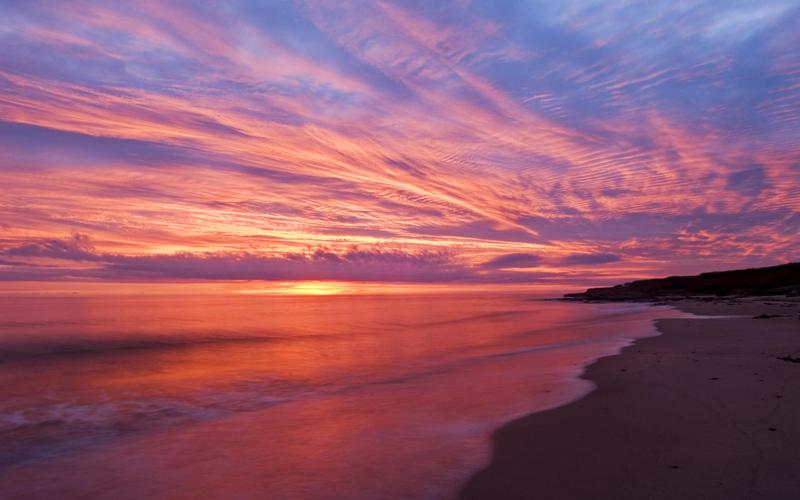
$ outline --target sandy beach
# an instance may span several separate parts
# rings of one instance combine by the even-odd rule
[[[493,455],[489,466],[472,477],[459,494],[463,499],[580,499],[797,499],[800,492],[800,363],[794,361],[800,354],[800,299],[770,298],[688,300],[672,303],[682,310],[700,315],[721,315],[712,319],[667,319],[656,322],[662,335],[637,341],[619,355],[603,358],[591,365],[583,376],[598,387],[587,396],[569,405],[521,418],[501,428],[493,436]]]

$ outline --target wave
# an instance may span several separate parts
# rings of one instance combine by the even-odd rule
[[[156,338],[134,337],[130,336],[120,339],[115,339],[108,335],[101,339],[81,337],[71,340],[54,341],[50,339],[39,339],[35,342],[13,341],[0,345],[0,362],[25,358],[48,356],[61,356],[82,355],[140,350],[185,348],[213,344],[258,343],[311,339],[331,338],[333,335],[303,335],[289,336],[285,335],[253,334],[246,335],[236,334],[201,335],[183,334],[179,336],[160,336]],[[64,338],[70,335],[59,335]]]
[[[221,418],[243,412],[260,411],[292,400],[253,391],[243,393],[229,392],[204,395],[197,400],[187,400],[163,398],[146,398],[135,400],[82,402],[66,401],[30,408],[3,411],[0,416],[0,470],[32,460],[75,452],[111,441],[121,436]]]
[[[581,345],[584,341],[573,341],[520,348],[457,359],[442,363],[421,364],[403,372],[381,377],[366,377],[360,372],[357,379],[341,378],[335,381],[319,382],[315,384],[271,378],[241,382],[223,390],[210,390],[201,394],[196,394],[190,399],[150,398],[116,401],[103,400],[94,402],[62,401],[26,409],[7,410],[0,413],[0,434],[40,426],[65,427],[73,426],[90,427],[94,426],[133,430],[153,420],[172,421],[186,419],[195,420],[221,417],[233,413],[261,410],[277,404],[300,399],[319,397],[328,397],[345,392],[373,386],[401,384],[442,374],[498,358]],[[265,339],[226,339],[222,341],[261,341]],[[136,343],[119,349],[138,348],[140,344]],[[159,343],[161,347],[174,345]]]
[[[185,348],[213,344],[256,343],[307,340],[334,340],[345,335],[332,333],[288,335],[272,331],[268,332],[243,334],[239,332],[219,330],[212,332],[183,332],[171,336],[162,334],[148,337],[146,333],[127,332],[124,338],[117,337],[112,333],[95,333],[91,339],[80,333],[63,332],[58,335],[59,340],[41,337],[35,341],[12,340],[0,341],[0,362],[34,357],[84,355],[141,350]],[[528,310],[509,310],[475,315],[445,320],[404,324],[392,324],[392,326],[407,328],[425,328],[475,322],[486,320],[510,318],[530,314]],[[350,337],[375,335],[371,332],[348,332],[346,336]],[[48,322],[15,323],[14,326],[46,325]],[[9,321],[0,325],[9,326]],[[60,339],[74,337],[68,340]]]
[[[407,326],[421,327],[442,326],[447,325],[465,323],[477,321],[495,319],[516,317],[522,315],[529,315],[533,312],[524,310],[513,310],[509,311],[502,311],[475,315],[452,319],[428,322],[415,323]]]

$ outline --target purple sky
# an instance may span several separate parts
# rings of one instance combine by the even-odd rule
[[[773,264],[800,259],[800,5],[795,1],[655,1],[351,2],[4,1],[0,11],[0,280],[321,280],[432,283],[609,283],[629,278]]]

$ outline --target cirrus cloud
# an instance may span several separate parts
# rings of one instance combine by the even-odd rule
[[[599,264],[607,275],[641,277],[698,269],[766,265],[799,258],[797,157],[800,150],[800,56],[796,48],[800,6],[786,0],[722,4],[713,1],[583,2],[534,0],[527,2],[418,2],[242,1],[220,4],[168,0],[156,2],[0,2],[0,174],[2,242],[18,255],[5,254],[0,268],[5,280],[26,275],[107,279],[120,276],[226,279],[237,276],[427,281],[552,279],[543,269],[569,280]],[[91,233],[93,247],[62,234]]]

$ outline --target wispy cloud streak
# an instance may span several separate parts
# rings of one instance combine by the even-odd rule
[[[0,272],[5,279],[91,277],[98,279],[319,279],[401,281],[539,280],[600,267],[607,279],[780,262],[800,258],[800,56],[797,51],[800,8],[792,1],[738,2],[532,2],[470,3],[282,1],[205,4],[183,1],[112,3],[75,0],[56,4],[9,2],[0,6],[0,191]],[[332,253],[339,261],[316,257]]]

